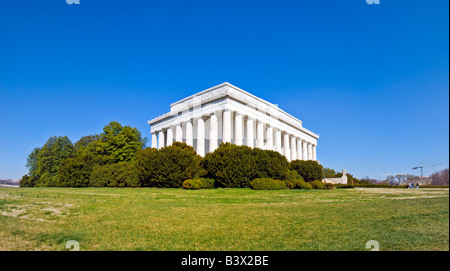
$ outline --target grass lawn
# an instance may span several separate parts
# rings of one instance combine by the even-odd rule
[[[87,188],[83,189],[67,188],[0,188],[0,250],[63,250],[67,241],[78,240],[81,250],[230,250],[365,250],[366,241],[375,240],[379,242],[381,250],[449,250],[449,189],[397,189],[365,188],[328,190],[296,190],[256,191],[248,189],[221,189],[188,191],[180,189],[153,189]]]

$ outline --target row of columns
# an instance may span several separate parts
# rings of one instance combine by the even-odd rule
[[[223,142],[229,142],[238,145],[244,145],[244,121],[246,121],[246,136],[245,145],[250,147],[276,151],[284,155],[289,161],[294,160],[316,160],[316,145],[302,139],[263,122],[254,119],[237,112],[234,114],[229,110],[213,112],[209,117],[209,152],[213,152],[218,147],[219,139]],[[200,156],[205,156],[205,118],[201,117],[196,119],[191,119],[186,122],[185,134],[183,136],[183,124],[179,123],[172,127],[152,133],[152,148],[160,148],[172,145],[173,141],[183,142],[184,137],[187,145],[194,146],[194,138],[193,121],[196,121],[196,151]],[[222,124],[222,135],[219,135],[219,129],[218,114],[221,114]],[[254,123],[256,120],[256,136],[254,133]]]

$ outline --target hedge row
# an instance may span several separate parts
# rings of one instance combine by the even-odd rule
[[[170,146],[160,149],[148,148],[138,151],[135,160],[139,182],[139,186],[150,187],[165,187],[195,189],[200,185],[197,181],[192,181],[196,178],[214,179],[214,187],[231,188],[249,188],[251,180],[266,178],[283,181],[292,180],[303,180],[312,176],[321,175],[323,167],[314,161],[297,161],[289,163],[285,157],[278,152],[251,148],[246,146],[239,146],[228,143],[221,144],[214,152],[208,154],[203,158],[196,154],[192,147],[180,142],[175,142]],[[184,185],[186,180],[190,180]]]
[[[284,181],[267,178],[259,178],[250,182],[250,188],[254,190],[270,190],[293,189],[302,189],[306,190],[317,189],[327,189],[329,190],[334,188],[334,185],[330,183],[324,183],[317,180],[309,183],[304,181],[303,179],[299,180],[288,180]]]
[[[73,157],[62,160],[58,165],[56,174],[52,175],[52,182],[41,183],[45,186],[76,187],[149,187],[197,189],[218,187],[227,188],[250,188],[250,182],[256,179],[270,179],[282,181],[287,188],[294,189],[310,189],[309,185],[320,188],[321,184],[310,184],[306,183],[322,178],[322,166],[315,161],[302,161],[296,160],[289,163],[286,157],[277,152],[244,146],[239,146],[228,143],[222,144],[213,152],[208,154],[203,158],[196,153],[194,148],[184,143],[175,142],[170,146],[159,149],[153,148],[139,149],[131,161],[121,162],[109,159],[105,156],[86,152]],[[21,186],[36,186],[40,183],[25,175],[21,181]]]
[[[268,178],[257,178],[250,182],[250,188],[254,190],[276,190],[287,189],[286,184],[285,182]]]

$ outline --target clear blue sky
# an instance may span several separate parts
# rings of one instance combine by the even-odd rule
[[[19,178],[26,173],[26,157],[34,147],[42,146],[50,136],[68,136],[74,143],[82,136],[101,132],[104,125],[113,120],[136,127],[150,139],[148,120],[167,112],[171,103],[194,93],[224,82],[229,82],[275,104],[303,121],[305,127],[319,134],[318,158],[325,166],[339,170],[346,169],[358,177],[368,176],[380,179],[391,173],[420,173],[410,169],[417,164],[447,163],[440,166],[425,168],[425,174],[447,167],[449,159],[449,2],[444,0],[396,1],[381,0],[381,5],[368,5],[365,0],[306,0],[284,1],[245,0],[169,1],[81,0],[81,5],[68,5],[65,0],[0,0],[0,179]]]

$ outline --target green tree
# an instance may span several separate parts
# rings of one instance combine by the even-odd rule
[[[38,178],[35,183],[36,186],[55,186],[57,182],[58,169],[61,162],[62,161],[73,156],[74,148],[73,144],[67,136],[61,137],[62,136],[56,137],[50,137],[43,147],[40,150],[37,154],[36,175]]]
[[[74,149],[76,153],[77,157],[79,155],[87,154],[85,153],[91,153],[88,148],[88,146],[93,146],[95,142],[97,142],[100,140],[101,136],[96,134],[94,135],[92,135],[84,136],[74,144]]]
[[[26,166],[28,169],[28,175],[26,175],[27,186],[28,185],[30,186],[28,187],[32,187],[36,184],[34,183],[39,179],[38,170],[38,154],[41,149],[42,148],[34,148],[27,158],[27,162]]]
[[[175,142],[170,146],[158,150],[153,148],[147,148],[143,150],[139,150],[136,155],[136,164],[139,180],[139,186],[169,187],[176,188],[182,187],[183,180],[191,179],[196,176],[202,176],[204,173],[200,165],[202,158],[196,153],[192,147],[184,143]]]
[[[327,178],[335,178],[336,176],[336,171],[333,169],[327,168],[323,168],[323,175]]]
[[[307,161],[299,160],[295,160],[290,162],[290,169],[297,171],[298,174],[301,175],[306,182],[311,182],[315,180],[322,180],[323,178],[323,166],[321,165],[316,161],[309,160]]]
[[[89,181],[90,175],[95,164],[94,157],[90,154],[85,154],[73,158],[69,158],[61,161],[60,165],[58,169],[58,176],[56,186],[63,187],[85,187],[89,186]]]
[[[98,140],[93,140],[96,138],[88,138],[86,141],[92,140],[86,147],[86,151],[95,155],[105,156],[101,159],[108,161],[108,163],[129,162],[135,160],[137,151],[144,148],[148,138],[142,138],[140,131],[129,126],[122,126],[119,122],[114,121],[111,122],[103,128],[103,132]]]

